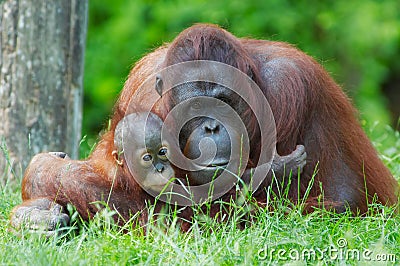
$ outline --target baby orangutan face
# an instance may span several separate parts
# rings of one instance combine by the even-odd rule
[[[141,147],[138,145],[136,149],[134,158],[132,162],[132,166],[136,169],[135,172],[139,173],[139,177],[146,177],[141,184],[146,188],[151,189],[155,191],[161,191],[165,186],[168,182],[174,176],[174,172],[167,158],[168,148],[168,144],[165,143],[163,144],[156,139],[155,135],[149,136],[149,141],[152,144],[148,144],[148,137],[146,134],[146,147]]]
[[[123,118],[117,126],[115,133],[114,141],[119,153],[122,153],[124,162],[128,165],[129,169],[138,183],[146,190],[151,190],[157,192],[161,192],[167,185],[170,179],[174,177],[174,171],[167,157],[169,146],[166,141],[162,141],[161,134],[163,123],[161,119],[153,113],[144,112],[142,113],[133,113]]]

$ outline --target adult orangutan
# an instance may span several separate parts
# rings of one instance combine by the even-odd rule
[[[145,201],[153,199],[137,183],[125,165],[116,164],[115,157],[114,130],[124,116],[150,104],[144,100],[146,95],[155,95],[157,91],[162,97],[151,110],[164,120],[172,109],[183,102],[202,96],[215,98],[228,105],[235,110],[242,120],[250,137],[248,169],[254,167],[261,156],[267,151],[260,148],[263,121],[255,121],[254,113],[248,110],[251,106],[231,90],[217,84],[199,81],[182,84],[171,89],[166,87],[165,77],[155,75],[163,69],[180,63],[201,60],[217,61],[231,66],[246,74],[261,90],[270,105],[276,124],[276,148],[278,154],[287,155],[296,149],[296,145],[304,145],[307,153],[307,161],[299,180],[293,176],[288,196],[294,201],[305,194],[312,176],[316,173],[309,196],[309,205],[313,205],[315,199],[323,193],[325,206],[340,212],[348,208],[355,212],[366,212],[368,203],[375,197],[382,204],[393,204],[397,202],[398,184],[384,165],[357,121],[356,112],[349,100],[325,70],[313,59],[297,49],[285,43],[250,39],[241,39],[214,25],[198,24],[185,30],[171,43],[161,47],[141,59],[131,71],[115,107],[109,131],[105,133],[92,154],[87,160],[79,161],[51,157],[32,161],[23,180],[22,189],[23,203],[14,209],[11,219],[12,223],[20,224],[20,217],[25,216],[32,205],[47,211],[55,204],[63,206],[71,202],[85,220],[99,210],[91,202],[104,200],[125,218],[145,208]],[[201,139],[212,134],[217,147],[225,145],[223,125],[212,117],[200,117],[185,124],[179,136],[179,145],[185,156],[191,157],[196,150],[191,146],[199,144]],[[253,195],[259,203],[265,201],[265,189],[272,184],[267,178]],[[139,93],[143,98],[132,107],[131,100]],[[154,86],[141,88],[150,76]],[[55,164],[54,170],[43,170],[46,164]],[[197,80],[195,69],[190,69],[193,80]],[[227,154],[217,154],[225,163]],[[254,91],[248,90],[248,96],[252,97]],[[143,213],[142,219],[147,219]]]

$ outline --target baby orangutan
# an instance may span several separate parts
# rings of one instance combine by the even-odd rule
[[[114,143],[117,150],[112,152],[118,164],[127,163],[130,171],[141,186],[145,189],[149,189],[155,192],[160,192],[174,176],[174,171],[167,157],[169,149],[169,144],[166,140],[162,140],[161,136],[163,121],[155,114],[147,112],[133,113],[126,116],[119,122],[116,128],[114,138]]]

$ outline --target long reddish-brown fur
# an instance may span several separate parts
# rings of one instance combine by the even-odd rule
[[[348,98],[323,68],[313,59],[297,49],[285,43],[250,39],[240,39],[215,25],[199,24],[186,29],[171,43],[159,48],[141,59],[130,72],[120,96],[115,106],[109,131],[104,134],[91,156],[86,160],[82,161],[42,158],[32,161],[25,175],[22,186],[22,196],[24,201],[31,203],[36,198],[49,198],[64,206],[68,203],[73,203],[84,218],[89,218],[99,210],[89,203],[98,200],[108,200],[110,207],[117,209],[127,220],[131,214],[145,209],[145,201],[153,199],[139,187],[126,167],[117,165],[112,154],[114,148],[114,130],[129,108],[130,101],[138,88],[150,77],[165,67],[176,63],[194,60],[211,60],[218,61],[234,66],[251,77],[259,86],[268,100],[275,118],[277,133],[277,153],[288,154],[295,149],[297,144],[303,144],[307,152],[307,164],[300,178],[300,191],[297,191],[297,178],[293,178],[289,196],[294,201],[303,196],[316,169],[317,173],[309,196],[310,202],[321,194],[320,187],[321,183],[326,202],[341,212],[348,206],[354,211],[366,212],[368,203],[375,195],[382,204],[393,204],[397,203],[398,184],[379,158],[375,150],[357,121],[357,113]],[[256,154],[260,152],[258,141],[253,141],[250,149]],[[263,202],[264,193],[256,193],[257,200]],[[164,109],[160,108],[157,114],[164,118],[166,114]],[[70,166],[68,172],[61,171],[67,162]],[[147,105],[139,99],[135,102]],[[258,189],[263,192],[265,186]],[[245,121],[249,124],[256,121]],[[151,94],[155,91],[145,91]]]

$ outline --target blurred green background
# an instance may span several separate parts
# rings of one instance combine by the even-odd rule
[[[291,43],[315,58],[325,67],[353,100],[360,112],[362,125],[366,127],[374,126],[375,130],[371,134],[380,134],[379,128],[388,124],[397,129],[400,113],[400,0],[375,1],[371,0],[298,1],[279,0],[259,1],[230,0],[226,1],[175,1],[113,0],[111,1],[89,1],[89,26],[88,30],[84,82],[85,91],[83,129],[84,140],[81,145],[81,156],[85,158],[99,137],[99,132],[106,127],[116,98],[132,65],[144,55],[164,43],[172,40],[179,32],[197,22],[206,22],[219,24],[237,36],[284,41]]]

